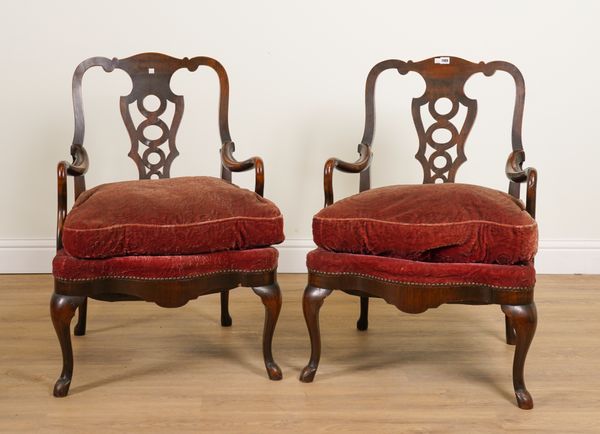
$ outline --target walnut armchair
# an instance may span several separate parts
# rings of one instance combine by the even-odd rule
[[[271,245],[283,241],[282,215],[275,205],[263,197],[264,181],[263,162],[258,156],[239,162],[233,157],[234,147],[228,127],[229,86],[226,71],[218,61],[208,57],[199,57],[178,59],[157,53],[143,53],[125,59],[94,57],[84,61],[76,68],[72,82],[75,129],[71,153],[74,162],[60,161],[57,171],[58,189],[57,252],[53,262],[54,290],[50,304],[52,320],[62,349],[63,368],[54,388],[54,396],[67,396],[72,377],[73,357],[69,325],[77,309],[80,315],[73,332],[79,336],[86,334],[87,297],[106,301],[145,300],[163,307],[178,307],[202,295],[221,293],[221,326],[232,326],[228,308],[229,290],[239,286],[251,287],[265,305],[263,356],[269,379],[281,380],[282,372],[272,357],[271,342],[281,306],[281,296],[276,277],[277,251]],[[132,82],[131,93],[120,98],[120,109],[131,143],[129,154],[139,170],[139,180],[104,184],[86,191],[85,176],[89,165],[87,153],[83,145],[84,127],[82,80],[86,70],[101,66],[108,73],[118,68],[128,74]],[[216,71],[220,85],[218,121],[221,141],[221,178],[203,177],[170,178],[171,164],[177,155],[176,138],[184,107],[184,98],[170,90],[170,79],[179,68],[195,71],[202,66]],[[231,173],[255,170],[255,193],[231,184]],[[70,175],[74,180],[75,204],[67,214],[67,180]],[[159,137],[148,137],[146,129],[151,126],[160,128]],[[136,108],[143,120],[137,125],[131,111]],[[169,105],[173,107],[171,120],[166,113]]]
[[[358,330],[367,330],[369,297],[381,298],[406,313],[420,313],[445,303],[478,304],[499,304],[505,315],[507,344],[516,345],[513,368],[513,381],[518,407],[525,409],[533,408],[533,401],[523,380],[524,362],[536,328],[537,316],[533,296],[535,277],[533,258],[537,249],[537,226],[535,219],[537,172],[532,168],[523,169],[525,157],[521,140],[521,131],[525,91],[523,77],[515,66],[506,62],[474,63],[455,57],[437,57],[418,62],[394,60],[383,61],[371,69],[366,82],[366,118],[363,138],[358,147],[359,159],[352,164],[332,157],[325,163],[324,174],[325,207],[313,219],[313,235],[318,248],[307,256],[309,276],[303,299],[303,309],[311,341],[311,356],[299,379],[304,382],[313,381],[320,359],[321,345],[318,315],[325,298],[335,289],[360,297],[360,314],[357,324]],[[416,159],[423,165],[423,185],[401,185],[370,189],[370,171],[375,121],[374,92],[378,76],[388,69],[396,69],[401,75],[416,71],[425,80],[426,92],[412,100],[412,117],[420,140]],[[512,126],[512,150],[506,164],[506,175],[509,181],[508,194],[484,187],[454,183],[457,170],[466,160],[464,146],[476,116],[478,102],[464,94],[464,83],[474,74],[493,75],[497,70],[511,74],[517,87]],[[333,170],[360,174],[360,193],[334,203],[333,190]],[[520,186],[526,184],[526,205],[519,200]],[[442,111],[439,100],[444,100],[450,106]],[[438,130],[446,130],[446,139],[440,139]],[[424,116],[431,116],[432,122],[427,127]]]

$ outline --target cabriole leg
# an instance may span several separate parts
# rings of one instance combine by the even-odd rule
[[[263,354],[265,366],[270,380],[282,380],[282,373],[280,368],[273,359],[272,350],[272,341],[276,325],[281,308],[282,302],[280,288],[276,282],[271,285],[252,288],[255,293],[260,296],[261,300],[265,307],[265,318],[263,336]]]
[[[221,325],[224,327],[228,327],[232,325],[232,319],[229,313],[229,290],[224,290],[220,292],[221,312]]]
[[[83,304],[85,297],[77,296],[67,296],[53,293],[50,304],[51,318],[60,343],[63,360],[63,367],[60,376],[56,382],[54,388],[54,396],[59,397],[63,397],[67,395],[71,382],[73,370],[73,356],[70,333],[70,324],[77,308]]]
[[[518,406],[522,409],[533,409],[533,401],[531,395],[527,390],[524,381],[524,366],[527,353],[536,330],[537,322],[537,313],[535,303],[527,305],[503,305],[502,309],[509,319],[514,328],[516,345],[513,366],[513,383]]]
[[[74,335],[81,336],[85,335],[86,331],[87,314],[88,298],[85,296],[83,301],[79,307],[79,312],[78,321],[74,328]]]
[[[361,296],[360,299],[360,315],[356,325],[358,330],[364,331],[368,329],[368,319],[369,301],[369,297]]]
[[[304,291],[303,300],[303,311],[311,342],[311,354],[309,362],[304,368],[300,376],[300,381],[305,382],[312,382],[316,373],[320,359],[321,349],[321,342],[319,324],[319,311],[323,303],[325,298],[331,294],[332,290],[315,287],[308,285]]]

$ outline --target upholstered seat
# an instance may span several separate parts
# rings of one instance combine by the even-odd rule
[[[254,249],[225,251],[195,255],[161,256],[123,256],[92,260],[76,258],[70,255],[63,250],[58,251],[52,263],[54,277],[58,280],[65,282],[74,281],[80,282],[85,281],[110,279],[152,280],[191,279],[206,276],[236,272],[254,273],[273,272],[277,267],[278,252],[275,248],[267,247]]]
[[[221,179],[209,177],[184,177],[168,179],[127,181],[100,185],[81,194],[66,219],[63,231],[63,247],[71,256],[79,258],[102,258],[131,255],[189,255],[228,250],[250,249],[280,243],[284,239],[282,214],[272,202],[251,191],[239,187]]]
[[[479,285],[491,288],[499,288],[517,291],[529,291],[533,289],[535,282],[535,270],[532,264],[516,265],[483,264],[463,263],[442,263],[422,262],[396,258],[367,255],[330,252],[319,248],[310,252],[307,256],[307,267],[310,273],[320,275],[334,277],[355,277],[390,283],[405,285],[417,285],[433,287],[437,286],[454,287]]]
[[[337,252],[380,255],[420,261],[440,262],[518,264],[531,261],[537,250],[537,223],[525,210],[522,202],[505,193],[480,186],[463,184],[425,184],[421,185],[397,185],[373,189],[341,200],[320,211],[313,219],[313,232],[315,243],[326,250]]]

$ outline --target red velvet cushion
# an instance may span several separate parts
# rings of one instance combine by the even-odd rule
[[[184,177],[170,179],[129,181],[100,185],[80,195],[65,221],[62,238],[65,250],[72,256],[82,258],[98,258],[131,255],[170,255],[193,254],[268,246],[283,241],[283,218],[277,207],[271,202],[248,190],[241,188],[217,178],[207,177]]]
[[[78,280],[93,280],[105,278],[115,278],[145,280],[189,278],[234,271],[255,272],[271,271],[277,268],[278,252],[274,247],[254,249],[225,251],[196,255],[168,256],[126,256],[92,260],[75,258],[62,250],[58,252],[53,261],[53,274],[56,279],[69,281]]]
[[[521,289],[525,290],[533,288],[535,283],[535,270],[532,264],[518,265],[506,265],[471,263],[428,263],[388,257],[330,252],[322,249],[317,249],[310,252],[307,256],[307,267],[312,272],[341,276],[346,275],[359,276],[391,282],[407,284],[432,285],[470,285],[474,284],[509,289]]]
[[[522,202],[500,191],[473,185],[447,183],[443,184],[401,185],[372,189],[339,201],[317,213],[313,220],[313,235],[317,245],[330,251],[388,256],[419,261],[440,262],[517,264],[531,261],[537,250],[537,223],[524,209]]]

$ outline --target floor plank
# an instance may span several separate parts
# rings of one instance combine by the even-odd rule
[[[522,432],[567,433],[600,432],[600,276],[539,276],[536,290],[539,324],[526,365],[526,382],[536,404],[533,411],[523,411],[516,408],[511,381],[512,347],[503,343],[504,321],[498,306],[470,306],[446,305],[419,315],[403,314],[379,299],[371,302],[370,327],[366,333],[355,330],[359,299],[338,292],[326,299],[322,312],[323,353],[319,371],[313,384],[303,384],[296,380],[309,355],[309,343],[300,303],[306,275],[280,275],[284,304],[274,342],[274,354],[285,375],[281,382],[269,382],[263,367],[260,346],[263,311],[259,298],[246,288],[231,291],[232,328],[220,328],[218,296],[205,296],[179,309],[165,309],[143,302],[106,303],[90,300],[87,336],[74,338],[75,370],[69,397],[55,400],[50,392],[61,367],[60,351],[49,317],[48,301],[53,287],[50,275],[5,275],[0,278],[0,432],[8,432],[236,432]]]

